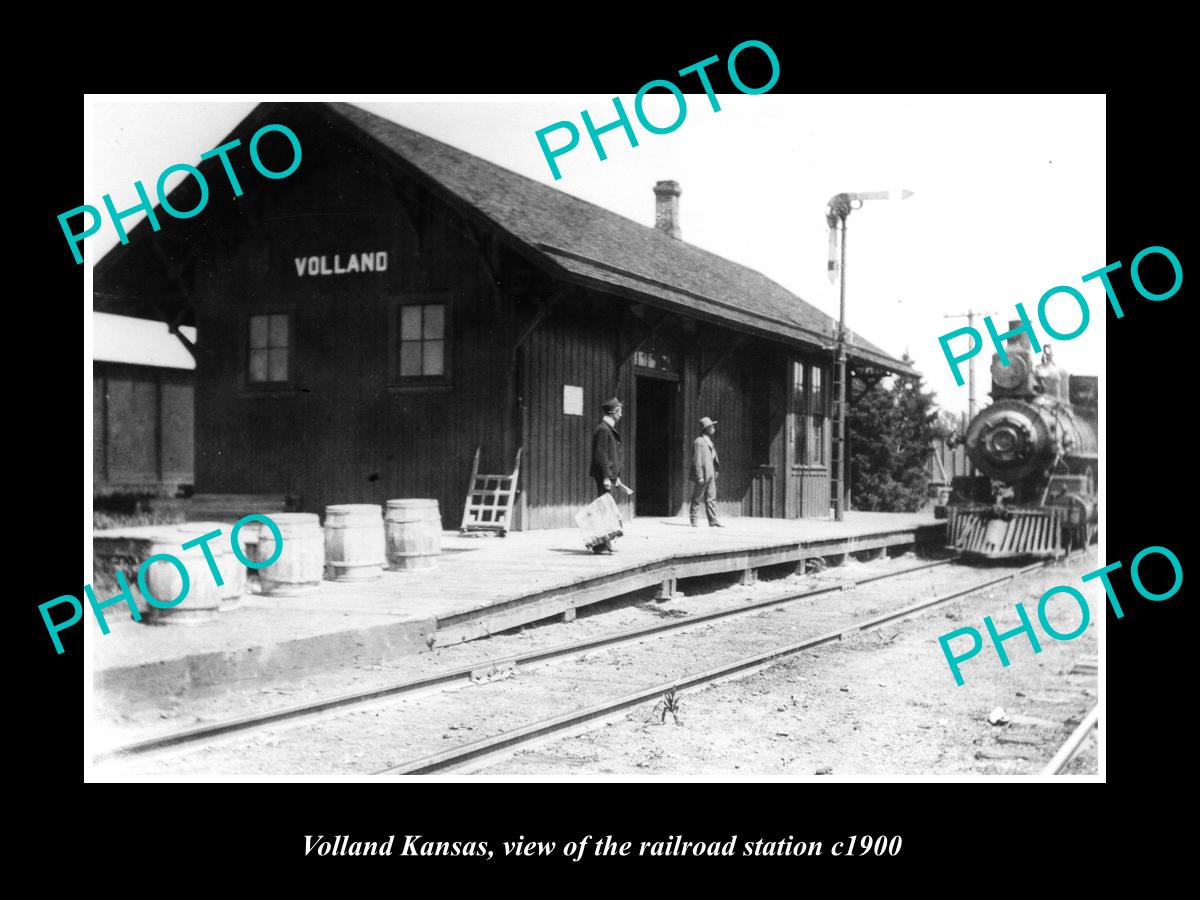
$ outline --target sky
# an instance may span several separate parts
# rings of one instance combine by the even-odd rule
[[[609,158],[601,162],[592,148],[579,113],[588,109],[597,127],[616,118],[612,96],[402,97],[355,95],[312,97],[349,102],[646,225],[654,223],[654,183],[668,178],[680,182],[681,239],[757,270],[834,318],[838,315],[838,287],[827,278],[826,204],[835,193],[910,189],[914,196],[904,201],[868,201],[847,220],[847,326],[895,356],[909,352],[943,409],[966,410],[967,388],[956,385],[937,338],[967,323],[945,317],[974,311],[992,314],[1001,332],[1020,301],[1036,324],[1038,300],[1055,285],[1073,286],[1087,298],[1093,316],[1086,332],[1070,342],[1053,341],[1056,361],[1072,373],[1103,374],[1105,294],[1097,279],[1083,285],[1081,276],[1114,261],[1105,258],[1105,100],[1103,96],[717,95],[720,112],[701,94],[686,94],[687,117],[672,134],[651,135],[635,119],[632,96],[621,96],[640,143],[632,148],[620,128],[601,136]],[[176,162],[195,163],[263,99],[311,99],[290,97],[177,99],[89,96],[85,105],[85,187],[80,202],[99,207],[108,192],[119,210],[136,204],[133,182],[140,179],[151,193],[160,172]],[[581,144],[557,159],[563,177],[555,181],[535,137],[536,131],[565,119],[577,125]],[[1081,315],[1074,303],[1059,296],[1049,306],[1049,320],[1060,332],[1074,331]],[[651,122],[666,125],[679,114],[671,94],[647,94],[645,112]],[[119,241],[109,221],[84,244],[92,264]],[[977,357],[978,400],[986,406],[991,347]],[[547,138],[555,148],[566,134],[558,131]]]

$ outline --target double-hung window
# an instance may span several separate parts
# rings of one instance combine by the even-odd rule
[[[821,365],[796,361],[792,363],[791,406],[792,418],[793,464],[797,466],[821,466],[827,464],[826,441],[828,405],[826,398],[824,373],[826,368]]]
[[[287,313],[252,314],[249,318],[247,381],[253,385],[286,384],[291,379],[290,358],[291,347],[290,317]]]
[[[400,387],[440,386],[449,385],[451,373],[450,339],[451,331],[449,295],[441,294],[412,295],[398,300],[393,305],[391,331],[391,383]]]
[[[809,383],[809,418],[811,435],[809,460],[812,465],[826,465],[826,417],[827,413],[823,380],[823,367],[811,364]]]

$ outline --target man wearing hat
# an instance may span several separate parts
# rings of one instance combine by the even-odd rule
[[[698,526],[698,514],[702,500],[710,527],[725,527],[718,519],[716,508],[716,480],[719,469],[719,458],[711,437],[718,423],[707,417],[702,417],[700,421],[702,432],[693,442],[693,451],[692,464],[689,475],[693,485],[690,509],[690,521],[693,528]]]
[[[623,413],[623,407],[618,398],[614,397],[602,403],[603,418],[593,431],[592,450],[592,459],[590,474],[595,482],[598,496],[608,493],[619,480],[621,473],[620,446],[620,436],[615,427]],[[612,552],[612,543],[607,541],[593,546],[594,553]]]

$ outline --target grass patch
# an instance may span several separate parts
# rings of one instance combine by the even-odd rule
[[[182,523],[186,518],[182,503],[159,503],[157,509],[152,508],[152,503],[160,498],[148,493],[123,492],[93,496],[93,528],[97,530],[148,525],[172,525]]]
[[[148,525],[170,525],[179,524],[187,520],[183,510],[138,510],[130,512],[120,512],[105,510],[93,510],[93,528],[97,530]]]

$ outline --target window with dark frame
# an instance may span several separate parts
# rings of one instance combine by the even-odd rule
[[[251,314],[249,322],[248,381],[252,384],[284,383],[290,380],[289,356],[290,350],[289,315],[285,313]]]
[[[823,466],[827,464],[826,440],[828,407],[825,389],[824,366],[793,361],[791,408],[793,419],[793,466]]]
[[[826,408],[823,386],[823,368],[818,365],[812,365],[809,382],[810,389],[809,416],[812,431],[810,463],[814,465],[825,465],[825,450]]]
[[[794,425],[793,434],[794,450],[793,461],[794,465],[801,466],[807,464],[808,460],[807,394],[806,390],[805,365],[800,362],[793,362],[792,404]]]
[[[682,355],[680,351],[680,341],[675,337],[660,334],[651,338],[635,353],[634,364],[638,367],[676,374],[680,373],[680,361]]]
[[[446,304],[442,303],[424,304],[401,304],[398,311],[399,320],[397,350],[397,377],[402,380],[423,379],[443,379],[447,378],[446,363]]]

